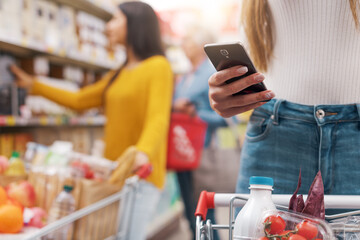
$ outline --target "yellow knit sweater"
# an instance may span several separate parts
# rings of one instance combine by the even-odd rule
[[[105,96],[105,103],[103,103],[103,93],[109,81],[114,74],[114,71],[109,72],[103,79],[92,85],[83,88],[77,92],[72,92],[52,87],[35,80],[31,93],[43,96],[60,104],[76,110],[81,110],[105,105],[105,115],[107,119],[105,127],[105,157],[112,160],[116,159],[130,146],[135,145],[138,150],[145,152],[148,156],[153,167],[153,173],[146,179],[159,188],[163,187],[165,179],[166,167],[167,136],[170,117],[173,88],[173,76],[170,65],[164,56],[153,56],[143,61],[133,69],[123,69],[114,81],[106,91]]]

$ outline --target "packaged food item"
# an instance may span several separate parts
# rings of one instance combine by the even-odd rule
[[[259,221],[263,215],[264,212],[268,210],[277,210],[272,200],[271,194],[272,194],[273,179],[268,177],[254,176],[249,179],[250,189],[250,195],[248,200],[237,216],[235,222],[234,227],[233,240],[239,240],[253,238],[255,239],[264,235],[262,225]]]
[[[320,218],[316,218],[312,216],[304,214],[292,212],[279,210],[267,210],[269,211],[264,211],[258,222],[256,224],[261,227],[262,235],[257,237],[257,239],[264,239],[262,240],[270,239],[293,240],[303,240],[322,239],[331,240],[335,239],[333,232],[329,224]]]
[[[73,144],[71,142],[59,141],[55,141],[50,148],[45,160],[46,165],[57,166],[63,166],[63,167],[67,166],[69,161],[69,157],[71,153],[73,148]]]
[[[20,155],[19,153],[14,151],[11,156],[10,160],[9,161],[9,166],[5,172],[5,174],[3,175],[10,176],[25,176],[26,174],[25,166],[22,160],[21,158],[20,160]]]
[[[77,178],[81,178],[94,179],[100,181],[107,180],[110,176],[112,172],[117,166],[117,162],[111,161],[107,159],[95,156],[88,155],[75,152],[71,154],[71,163],[72,175]]]
[[[14,136],[11,134],[1,134],[0,137],[0,154],[9,158],[11,157],[12,151],[14,148]]]
[[[45,164],[45,159],[49,150],[50,149],[46,146],[40,144],[36,144],[36,148],[33,158],[32,156],[32,161],[30,158],[31,158],[30,154],[32,154],[31,151],[31,149],[29,153],[26,153],[26,157],[29,158],[30,163],[30,164],[32,167],[36,166],[40,166]],[[32,145],[30,143],[30,145],[28,147]]]

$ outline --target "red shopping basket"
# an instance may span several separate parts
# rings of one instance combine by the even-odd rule
[[[192,170],[198,167],[200,163],[201,155],[204,144],[207,124],[198,117],[190,117],[189,115],[180,113],[172,113],[169,131],[168,140],[167,167],[168,169],[178,171]]]

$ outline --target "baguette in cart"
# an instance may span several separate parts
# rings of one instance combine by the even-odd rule
[[[196,218],[196,240],[213,240],[213,230],[224,230],[228,231],[228,239],[232,240],[235,220],[234,219],[234,214],[235,208],[244,206],[244,205],[249,198],[249,194],[228,194],[203,191],[200,196],[195,214]],[[314,219],[310,217],[306,218],[306,215],[302,215],[294,212],[289,211],[287,206],[292,195],[281,195],[274,194],[272,197],[277,209],[281,216],[291,216],[291,221],[295,222],[304,219],[311,221],[316,225],[323,236],[319,239],[329,240],[338,239],[360,239],[360,218],[355,216],[360,214],[360,210],[351,211],[333,215],[325,215],[325,221],[321,219]],[[325,209],[350,209],[348,210],[360,209],[360,196],[350,195],[324,195]],[[206,217],[208,209],[214,209],[220,207],[224,207],[229,208],[229,220],[228,224],[212,224],[210,220],[206,220]],[[243,239],[254,239],[245,236]],[[308,195],[304,195],[305,200]],[[283,238],[278,238],[274,237],[274,239],[281,239]]]

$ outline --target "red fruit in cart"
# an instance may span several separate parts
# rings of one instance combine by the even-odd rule
[[[9,164],[8,159],[4,156],[0,156],[0,174],[2,174],[6,171],[9,166]]]
[[[91,169],[91,168],[87,163],[80,161],[76,160],[71,163],[72,168],[79,174],[81,174],[79,175],[88,179],[93,179],[94,177],[94,173]]]
[[[306,240],[306,238],[298,234],[295,234],[291,236],[287,239],[290,240]]]
[[[16,200],[12,199],[9,198],[6,203],[6,204],[15,206],[21,209],[22,213],[24,211],[24,207]]]
[[[284,231],[286,226],[286,222],[279,216],[275,215],[270,215],[272,216],[267,217],[264,222],[265,227],[265,231],[269,234],[274,235],[274,234],[278,234]]]
[[[15,200],[19,202],[22,206],[30,208],[35,206],[36,198],[36,196],[35,191],[33,187],[29,182],[25,181],[20,181],[22,182],[14,182],[8,185],[7,190],[8,197]]]
[[[7,204],[0,206],[0,232],[3,233],[17,233],[22,229],[23,223],[23,217],[21,209],[15,206]]]
[[[45,224],[46,226],[47,218],[47,214],[45,210],[39,207],[33,207],[35,208],[31,208],[31,210],[34,215],[31,219],[29,223],[28,222],[28,226],[34,226],[32,227],[42,228]]]
[[[304,221],[296,225],[296,229],[299,231],[296,233],[304,237],[308,240],[314,239],[317,235],[318,234],[318,230],[316,226],[313,224],[307,221]]]
[[[0,186],[0,205],[6,204],[8,198],[6,192],[4,188]]]

